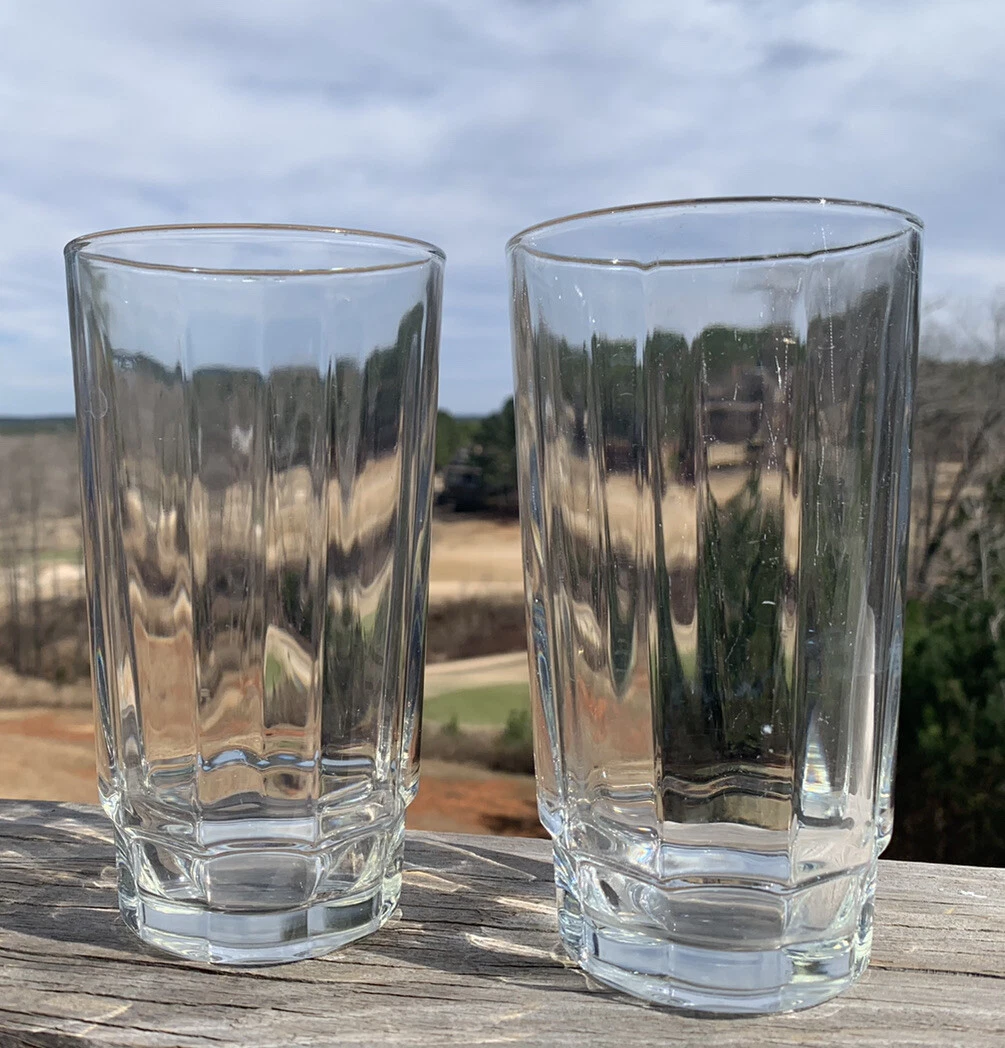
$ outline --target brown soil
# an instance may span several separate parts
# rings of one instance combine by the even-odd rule
[[[446,512],[434,516],[430,557],[430,604],[435,607],[447,602],[467,598],[492,599],[520,602],[523,593],[522,554],[519,523],[514,520],[499,520]]]
[[[93,719],[90,709],[0,709],[0,797],[97,804]]]
[[[95,779],[93,722],[90,710],[42,708],[0,711],[0,797],[97,804]],[[429,760],[423,762],[419,792],[408,813],[408,827],[415,829],[528,836],[544,836],[537,817],[533,776],[493,772],[471,765]]]
[[[424,760],[422,766],[418,795],[408,811],[407,822],[409,828],[440,831],[542,837],[547,836],[538,819],[536,804],[535,784],[532,776],[490,772],[476,766],[429,760]]]

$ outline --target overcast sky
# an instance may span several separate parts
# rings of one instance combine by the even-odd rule
[[[1005,283],[1005,6],[1002,0],[732,0],[273,0],[137,2],[133,0],[0,0],[0,414],[64,413],[73,409],[60,248],[79,233],[123,225],[199,221],[303,222],[400,232],[435,241],[448,255],[442,349],[441,404],[461,414],[496,408],[511,388],[504,241],[523,226],[571,211],[646,200],[730,194],[799,194],[861,198],[908,207],[926,221],[925,294],[984,300]]]

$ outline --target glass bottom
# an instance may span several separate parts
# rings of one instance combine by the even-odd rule
[[[786,892],[740,883],[695,884],[670,888],[636,878],[593,861],[576,863],[570,854],[556,844],[555,865],[560,934],[566,951],[583,969],[603,983],[650,1002],[696,1013],[724,1015],[764,1014],[796,1010],[819,1004],[848,988],[867,968],[871,944],[875,865]]]
[[[354,837],[353,841],[306,854],[294,848],[264,846],[256,849],[190,854],[116,830],[119,907],[125,923],[147,944],[191,960],[230,966],[258,966],[286,963],[323,955],[381,928],[397,909],[401,887],[403,819],[394,828]],[[194,885],[203,898],[192,898]],[[358,876],[345,878],[347,869]]]

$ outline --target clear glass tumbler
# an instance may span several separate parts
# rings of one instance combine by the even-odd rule
[[[916,361],[920,222],[898,210],[837,201],[757,199],[668,203],[580,215],[531,228],[510,241],[519,464],[540,815],[554,842],[560,930],[570,956],[602,981],[653,1001],[706,1012],[765,1012],[809,1006],[847,987],[868,964],[877,860],[891,831],[890,784],[898,701],[909,500],[909,435]]]
[[[397,237],[320,227],[208,226],[113,231],[76,239],[66,249],[79,437],[100,795],[115,828],[120,904],[124,919],[145,941],[194,959],[231,964],[264,964],[318,955],[376,929],[394,911],[399,895],[405,809],[417,789],[443,254],[432,245]]]

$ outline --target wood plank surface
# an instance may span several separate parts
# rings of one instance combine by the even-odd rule
[[[411,1046],[508,1045],[635,1048],[696,1043],[708,1048],[730,1045],[875,1046],[1005,1046],[1005,870],[881,862],[872,966],[856,987],[831,1002],[800,1013],[742,1021],[689,1018],[639,1003],[594,983],[566,960],[558,945],[549,846],[540,840],[410,833],[401,913],[380,933],[320,960],[264,969],[223,971],[151,951],[126,929],[117,915],[110,828],[98,809],[45,803],[0,801],[0,1046],[161,1046],[171,1048],[407,1045]]]

